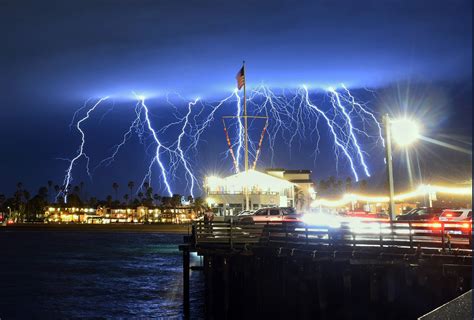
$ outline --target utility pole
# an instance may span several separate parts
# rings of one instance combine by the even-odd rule
[[[386,157],[387,175],[389,191],[389,207],[390,219],[392,222],[395,218],[395,210],[394,193],[393,172],[392,153],[391,136],[391,132],[390,119],[388,114],[386,114],[383,119],[384,127],[385,127]]]

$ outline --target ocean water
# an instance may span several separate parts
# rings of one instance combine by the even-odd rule
[[[146,233],[45,231],[1,231],[0,236],[0,320],[13,319],[116,318],[182,318],[182,259],[177,246],[182,242],[183,236],[174,234]],[[203,317],[202,299],[204,290],[201,271],[191,272],[190,294],[192,318],[198,319]],[[190,263],[198,264],[200,259],[194,255]]]

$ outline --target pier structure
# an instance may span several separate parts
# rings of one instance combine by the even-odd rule
[[[207,319],[293,318],[300,319],[415,319],[431,311],[471,289],[472,269],[472,224],[405,222],[378,222],[359,225],[357,230],[348,224],[335,229],[289,223],[240,225],[232,222],[216,222],[206,225],[200,222],[194,224],[192,233],[180,248],[183,253],[184,307],[185,315],[189,316],[189,253],[193,251],[202,256],[205,287],[205,313]]]

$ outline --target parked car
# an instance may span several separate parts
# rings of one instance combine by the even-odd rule
[[[257,210],[254,214],[250,215],[244,216],[239,217],[239,223],[248,224],[254,223],[275,222],[300,222],[301,215],[296,213],[295,208],[285,208],[283,207],[279,208],[264,208]]]
[[[244,210],[240,212],[237,215],[237,217],[247,216],[251,215],[255,213],[255,210]]]
[[[413,209],[407,213],[397,216],[396,219],[398,221],[409,221],[418,220],[416,221],[425,220],[437,220],[440,218],[439,217],[446,208],[421,207],[419,208]]]
[[[458,209],[454,210],[452,209],[448,209],[443,211],[439,218],[440,221],[472,221],[472,209]]]

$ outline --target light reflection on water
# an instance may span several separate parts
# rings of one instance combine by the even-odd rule
[[[81,318],[85,317],[124,318],[154,318],[158,317],[175,318],[182,318],[182,261],[178,247],[184,236],[172,234],[87,232],[29,231],[0,232],[0,318]],[[203,287],[200,272],[191,272],[191,313],[194,318],[201,318],[203,313],[202,303]],[[199,257],[191,256],[191,264],[199,263]]]

